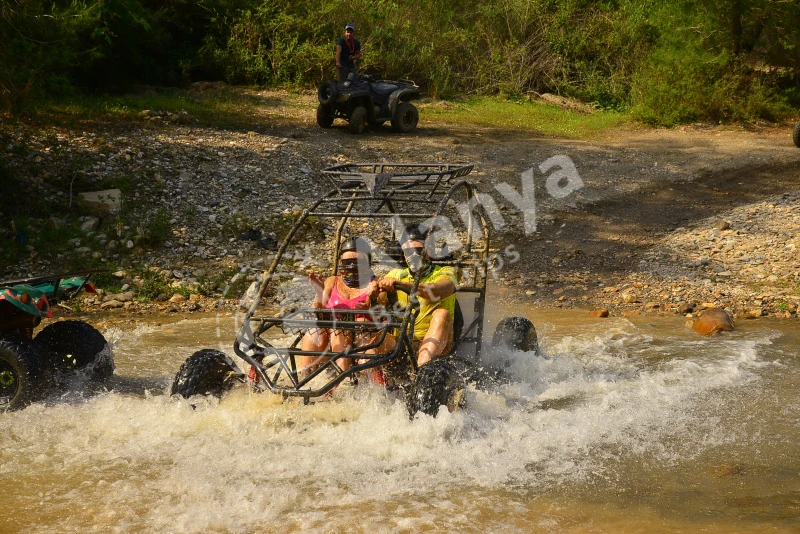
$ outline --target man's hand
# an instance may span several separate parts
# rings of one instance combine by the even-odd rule
[[[396,292],[395,285],[396,279],[384,277],[378,281],[378,287],[381,291],[388,292]]]

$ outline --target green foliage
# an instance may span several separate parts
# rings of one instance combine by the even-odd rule
[[[172,234],[172,228],[170,222],[170,213],[164,208],[160,208],[148,218],[143,228],[140,243],[147,246],[157,247],[163,244]]]
[[[581,99],[601,109],[619,111],[632,107],[636,115],[651,123],[668,124],[690,120],[748,120],[778,116],[787,105],[800,106],[800,3],[781,0],[488,0],[369,0],[341,4],[311,0],[289,3],[266,0],[80,0],[46,3],[35,0],[8,0],[0,5],[0,106],[14,113],[43,97],[70,96],[87,91],[127,90],[134,84],[183,85],[196,80],[223,79],[231,83],[267,85],[310,86],[334,77],[334,44],[345,22],[355,22],[364,50],[361,70],[386,78],[414,78],[430,96],[449,98],[461,94],[522,96],[531,92],[550,92]]]

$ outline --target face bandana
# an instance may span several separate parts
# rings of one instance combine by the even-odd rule
[[[409,271],[415,275],[421,271],[421,276],[424,277],[430,272],[432,265],[429,258],[428,258],[424,247],[408,247],[403,249],[406,261],[409,268]]]
[[[338,270],[341,275],[343,280],[348,287],[359,288],[366,286],[373,278],[374,274],[369,265],[366,261],[355,258],[350,259],[340,259],[338,266]]]

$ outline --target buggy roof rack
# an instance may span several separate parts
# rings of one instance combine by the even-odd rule
[[[322,169],[322,175],[330,181],[339,193],[366,193],[371,198],[383,198],[390,197],[396,200],[406,200],[415,201],[425,197],[430,198],[437,193],[445,193],[457,178],[468,175],[473,169],[473,164],[421,163],[349,163]]]

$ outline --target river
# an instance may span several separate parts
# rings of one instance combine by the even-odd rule
[[[513,383],[492,393],[469,390],[467,410],[410,420],[402,404],[374,386],[338,390],[332,400],[308,405],[238,390],[223,398],[194,404],[167,395],[171,380],[183,360],[198,347],[221,347],[230,354],[237,318],[223,315],[128,329],[110,328],[103,333],[115,343],[116,377],[103,391],[64,394],[17,412],[0,414],[0,533],[155,532],[404,532],[427,531],[492,532],[800,532],[800,360],[800,332],[795,321],[740,321],[737,331],[705,339],[685,329],[683,318],[651,317],[588,319],[585,312],[533,310],[527,314],[537,326],[543,353],[511,353]],[[494,318],[508,310],[494,310]]]

